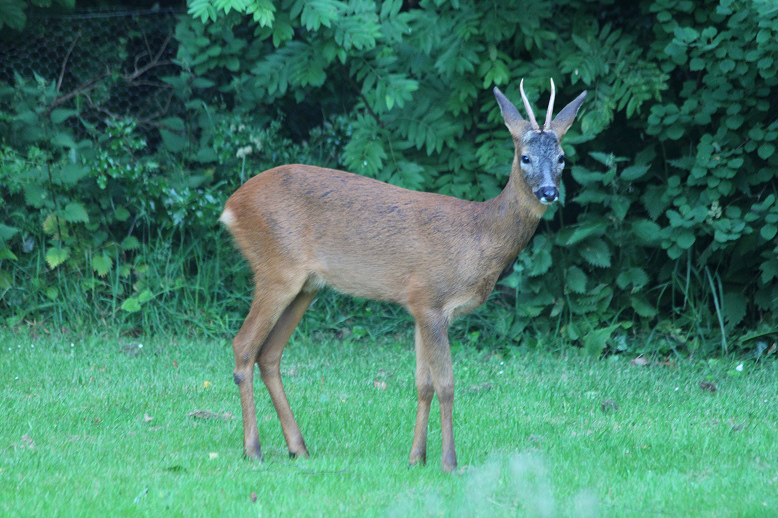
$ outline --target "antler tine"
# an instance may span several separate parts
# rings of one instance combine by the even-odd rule
[[[549,129],[552,121],[553,108],[555,99],[555,86],[552,77],[550,81],[551,83],[551,91],[549,103],[543,130]]]
[[[520,83],[520,91],[521,95],[525,108],[527,112],[531,127],[531,129],[536,130],[540,129],[533,112],[529,102],[524,91],[523,86],[523,78]]]

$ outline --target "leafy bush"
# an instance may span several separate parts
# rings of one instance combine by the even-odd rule
[[[21,184],[8,184],[9,201],[1,210],[20,216],[1,228],[0,276],[31,236],[46,240],[57,270],[88,256],[95,273],[119,271],[122,253],[136,262],[142,253],[122,245],[133,235],[143,247],[157,231],[220,242],[215,217],[225,197],[249,175],[281,163],[302,162],[343,168],[403,186],[478,200],[496,196],[509,173],[513,150],[490,89],[497,84],[512,99],[518,98],[517,82],[524,77],[531,102],[540,107],[549,76],[554,78],[563,100],[587,89],[591,92],[563,146],[573,165],[564,180],[561,206],[548,211],[542,227],[500,289],[499,303],[486,309],[501,316],[483,320],[479,313],[463,324],[470,332],[533,345],[561,341],[576,343],[591,355],[612,351],[700,354],[763,351],[778,338],[778,205],[775,101],[778,18],[771,2],[736,0],[644,0],[632,3],[577,0],[563,4],[519,0],[488,4],[469,1],[417,2],[354,0],[220,2],[193,0],[175,28],[177,73],[160,76],[177,108],[139,132],[130,120],[116,119],[106,125],[107,134],[78,141],[66,129],[78,119],[79,105],[51,105],[51,83],[18,79],[15,90],[0,92],[9,110],[0,121],[10,129],[3,157],[32,171]],[[93,244],[98,213],[110,239]],[[96,263],[89,250],[106,251]]]
[[[628,5],[583,1],[557,6],[547,3],[508,2],[487,6],[470,2],[422,2],[410,9],[400,3],[323,0],[315,2],[282,2],[276,11],[269,3],[234,4],[226,8],[253,13],[257,38],[245,41],[242,56],[225,63],[224,53],[191,48],[194,70],[206,75],[228,68],[238,105],[259,106],[311,97],[332,99],[333,83],[350,92],[356,105],[351,138],[343,152],[347,169],[411,188],[436,191],[474,199],[493,197],[505,180],[512,154],[489,90],[492,85],[506,86],[510,96],[516,97],[515,85],[522,76],[535,88],[553,76],[570,97],[584,86],[592,91],[565,146],[575,161],[568,181],[565,211],[549,211],[546,228],[552,232],[538,236],[521,256],[505,285],[515,289],[515,304],[502,331],[507,338],[522,341],[528,327],[591,347],[595,355],[606,349],[643,349],[648,336],[650,350],[710,353],[749,349],[775,335],[778,290],[775,164],[776,121],[772,115],[778,22],[770,2],[657,0]],[[223,5],[204,0],[190,3],[194,31],[228,34],[227,45],[208,40],[207,47],[233,48],[240,17],[218,15]],[[596,328],[607,330],[596,346],[586,342]]]

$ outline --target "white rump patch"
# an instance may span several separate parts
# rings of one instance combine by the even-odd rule
[[[235,216],[231,210],[227,207],[221,215],[219,219],[224,225],[230,228],[235,224],[236,220]]]

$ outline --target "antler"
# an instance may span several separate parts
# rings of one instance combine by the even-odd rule
[[[555,98],[555,86],[552,77],[551,80],[551,91],[549,103],[545,121],[543,129],[545,130],[550,129],[550,125],[552,121],[553,109]]]
[[[537,122],[529,102],[524,91],[523,86],[523,78],[520,83],[520,92],[525,108],[527,112],[531,127],[532,130],[541,130]]]

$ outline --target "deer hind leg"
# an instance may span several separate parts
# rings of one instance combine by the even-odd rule
[[[253,383],[255,363],[259,360],[260,352],[281,316],[294,298],[299,289],[291,292],[281,286],[271,286],[266,283],[257,283],[251,309],[238,333],[233,340],[233,351],[235,359],[234,380],[239,389],[241,403],[244,437],[244,455],[261,461],[262,457],[257,425]]]
[[[426,452],[430,407],[434,392],[432,376],[426,353],[423,346],[420,328],[417,323],[415,330],[416,374],[416,383],[418,400],[414,434],[410,457],[410,466],[419,463],[426,464]]]
[[[411,457],[413,462],[415,452],[424,452],[426,448],[426,432],[431,396],[429,388],[429,378],[431,378],[432,386],[439,402],[441,423],[442,454],[441,465],[444,471],[449,472],[456,468],[457,464],[453,433],[453,414],[454,378],[447,332],[448,320],[441,312],[428,312],[422,315],[416,315],[417,349],[417,376],[419,372],[419,362],[418,358],[422,358],[422,381],[417,380],[419,395],[416,426]],[[429,372],[429,377],[425,377],[425,372]],[[426,360],[426,369],[424,369],[424,360]],[[417,459],[422,459],[417,454]]]
[[[305,456],[309,455],[300,430],[293,415],[283,387],[280,375],[280,364],[283,350],[291,335],[316,294],[316,292],[301,291],[292,301],[283,312],[262,345],[257,362],[259,367],[261,378],[267,388],[281,424],[284,437],[288,446],[290,457]]]

